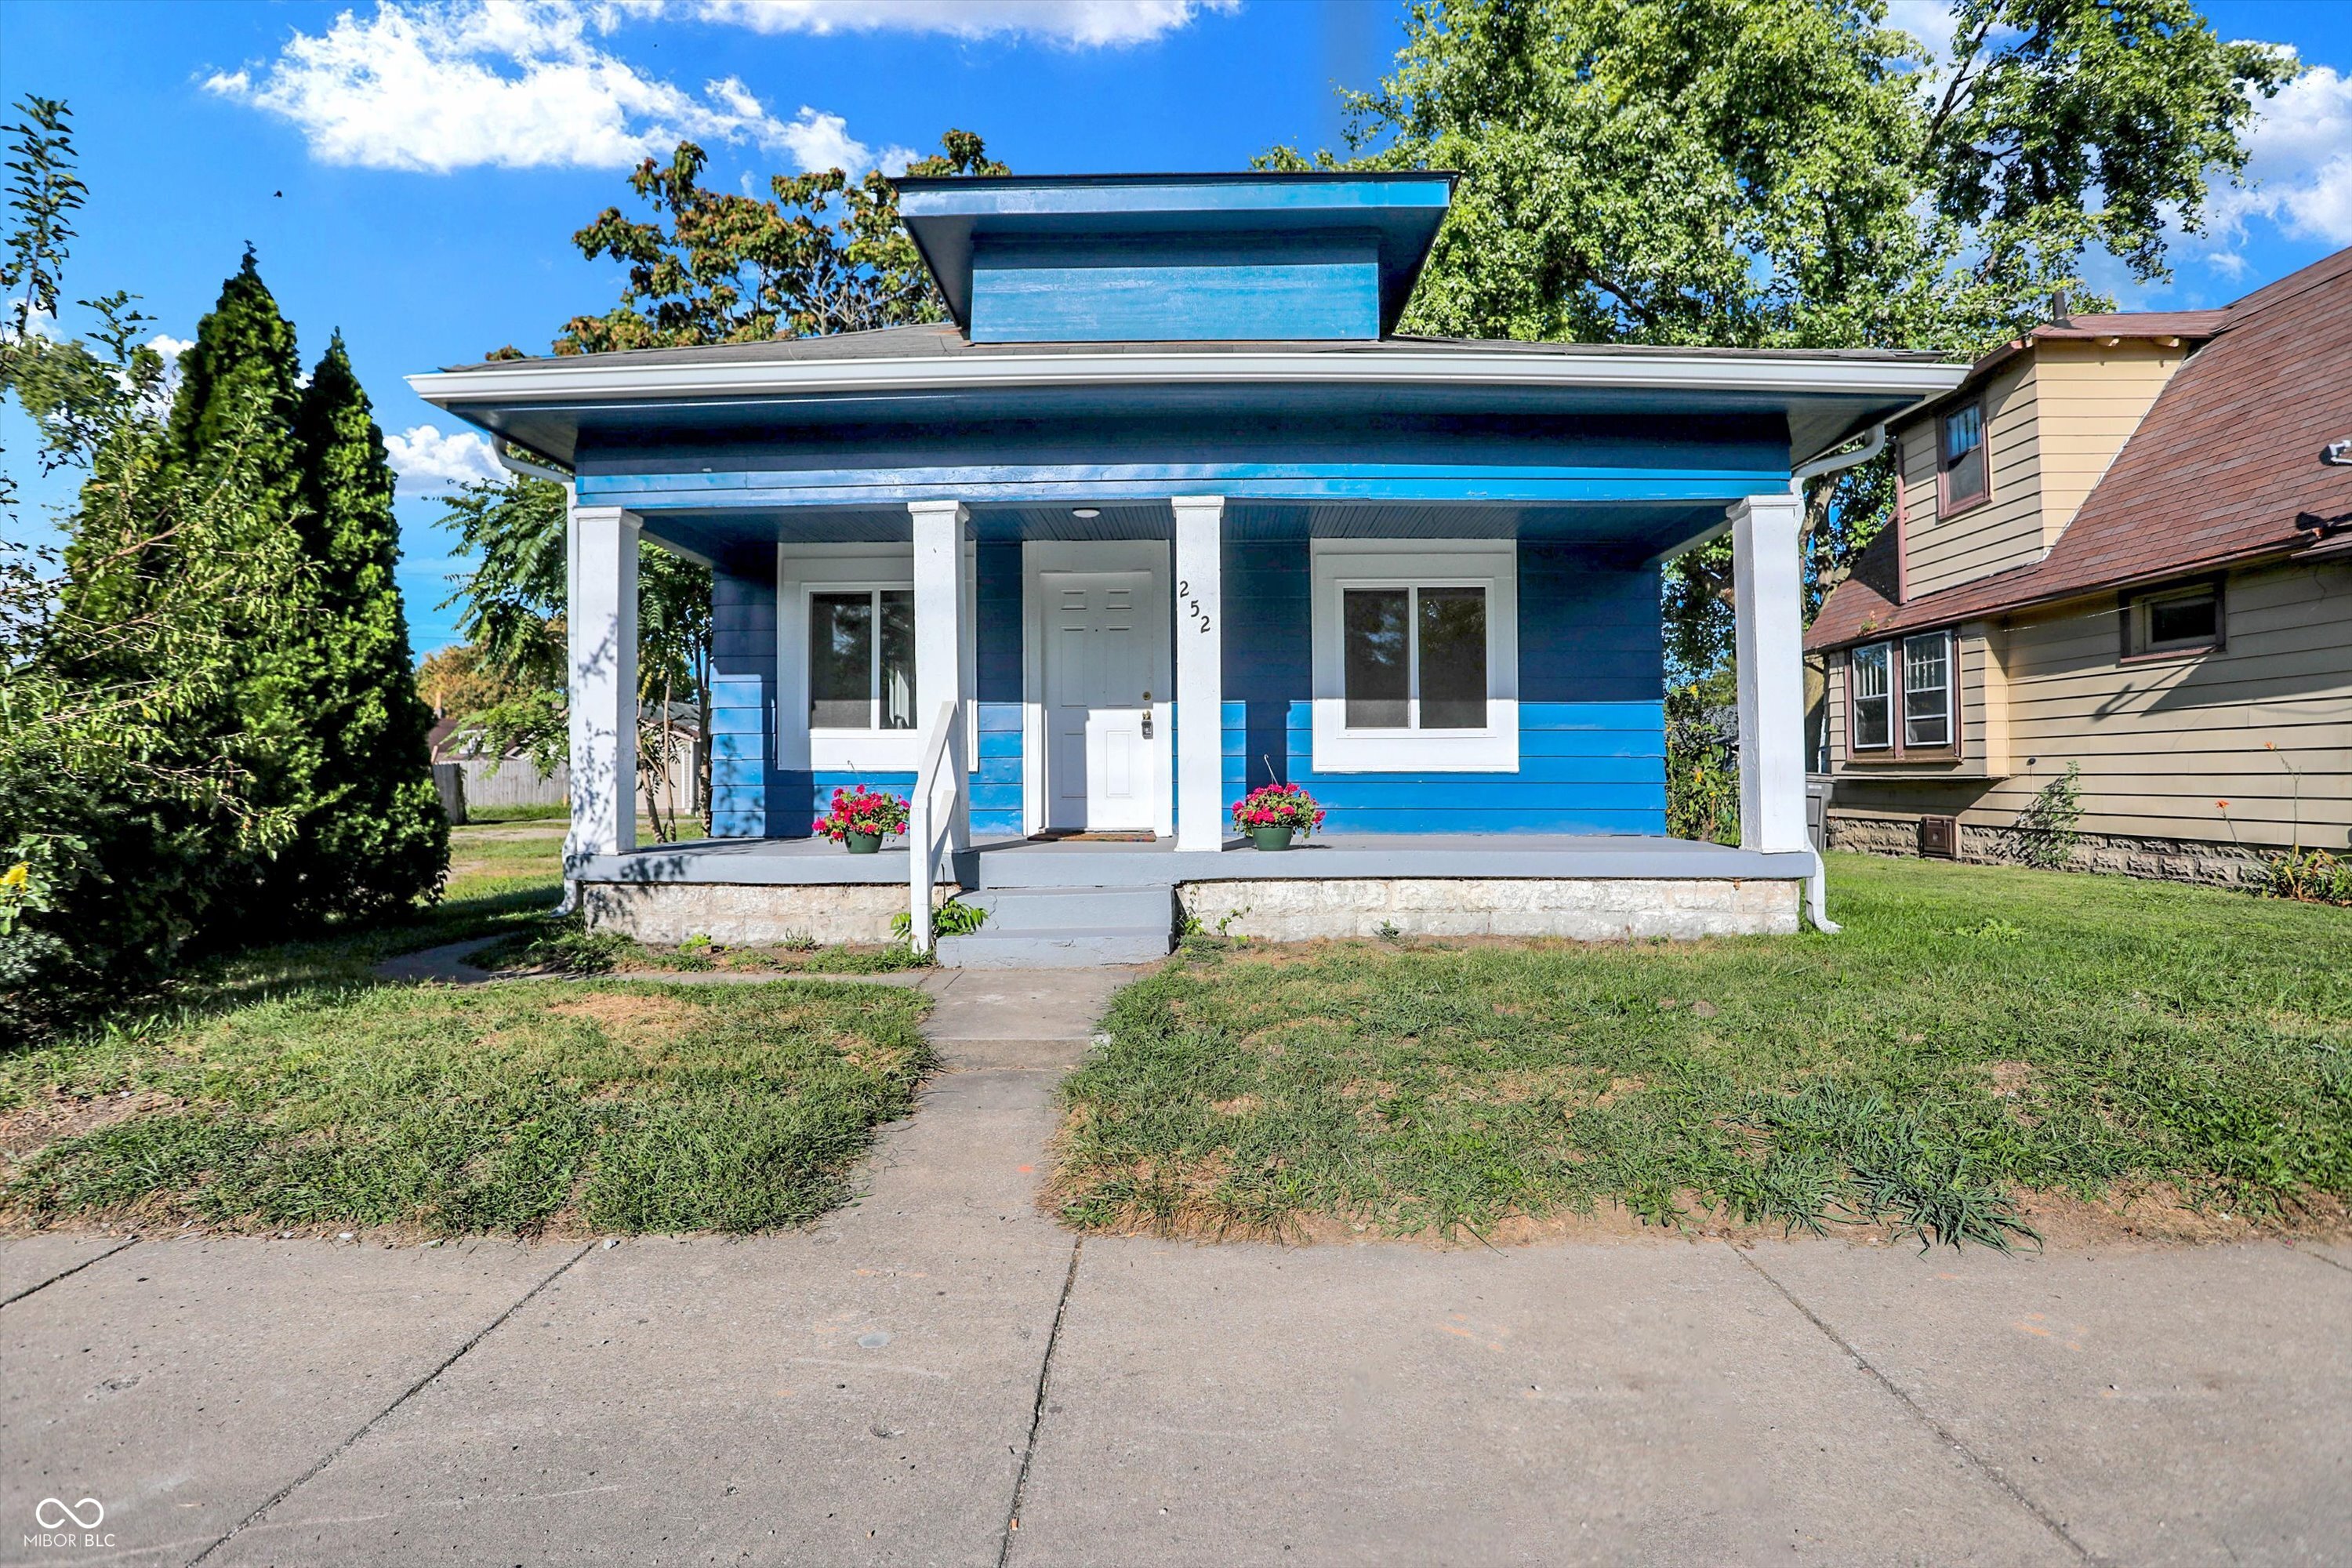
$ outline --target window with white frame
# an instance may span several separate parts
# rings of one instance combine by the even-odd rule
[[[775,766],[789,771],[911,772],[920,764],[922,715],[919,714],[912,554],[910,546],[877,543],[787,544],[777,547]],[[967,542],[964,568],[963,655],[968,720],[976,725],[977,705],[970,701],[975,595],[973,547]]]
[[[1937,631],[1855,647],[1849,652],[1847,674],[1849,752],[1898,756],[1910,752],[1948,755],[1956,750],[1955,658],[1951,634]]]
[[[814,589],[808,596],[808,712],[811,730],[907,730],[915,727],[914,614],[912,588]]]
[[[1317,541],[1314,553],[1315,767],[1327,772],[1435,771],[1516,771],[1517,764],[1516,666],[1516,547],[1497,541]]]

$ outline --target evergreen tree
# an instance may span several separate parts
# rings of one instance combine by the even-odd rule
[[[236,273],[226,280],[215,309],[199,321],[195,342],[179,358],[180,381],[166,429],[165,479],[172,484],[189,484],[233,447],[251,479],[239,506],[242,536],[254,549],[295,536],[302,500],[295,419],[301,402],[295,334],[260,276],[249,247]],[[304,815],[320,765],[319,744],[305,721],[304,699],[316,683],[309,672],[313,574],[302,562],[278,587],[281,605],[294,612],[293,633],[239,638],[236,671],[210,721],[218,734],[236,736],[253,773],[253,798],[270,810]],[[248,844],[225,868],[217,922],[279,926],[292,912],[270,884],[272,854]],[[175,552],[157,552],[157,564],[170,571]]]
[[[366,913],[435,897],[446,866],[448,828],[433,786],[428,739],[432,720],[415,688],[404,608],[394,574],[398,553],[394,475],[379,427],[338,332],[318,363],[299,402],[293,428],[300,474],[295,527],[312,571],[299,664],[301,717],[313,763],[292,844],[272,864],[269,880],[291,911]]]

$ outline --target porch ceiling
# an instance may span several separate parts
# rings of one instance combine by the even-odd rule
[[[1224,520],[1227,539],[1243,542],[1318,539],[1511,539],[1586,546],[1601,555],[1631,562],[1669,555],[1723,525],[1725,508],[1721,501],[1546,504],[1256,501],[1229,502]],[[739,561],[780,543],[906,543],[911,542],[910,517],[904,506],[806,506],[703,511],[661,510],[643,514],[646,536],[700,559]],[[1105,500],[1093,505],[973,504],[967,536],[991,542],[1171,540],[1174,518],[1169,502]]]

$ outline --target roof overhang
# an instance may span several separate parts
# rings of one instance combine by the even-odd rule
[[[625,353],[510,362],[409,377],[417,395],[471,424],[559,463],[572,463],[582,427],[664,412],[682,420],[698,409],[736,421],[765,408],[787,421],[894,404],[985,406],[991,400],[1122,393],[1142,405],[1162,395],[1191,403],[1217,389],[1299,389],[1333,395],[1400,395],[1475,409],[1647,412],[1781,412],[1788,420],[1792,467],[1959,384],[1967,367],[1898,356],[1573,348],[1549,353],[1525,347],[1400,349],[1392,342],[1383,348],[1193,352],[996,353],[861,360],[729,359],[711,363],[647,363]]]
[[[1446,212],[1457,176],[1445,172],[1411,171],[1395,173],[1307,172],[1046,176],[902,177],[895,181],[900,216],[958,326],[971,331],[975,238],[1039,243],[1177,237],[1299,236],[1367,230],[1378,240],[1381,331],[1393,331]]]

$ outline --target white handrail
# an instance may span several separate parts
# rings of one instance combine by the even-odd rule
[[[954,816],[954,791],[962,788],[962,781],[955,776],[959,770],[946,765],[957,722],[956,702],[941,702],[922,750],[922,760],[910,805],[908,825],[910,921],[909,945],[917,954],[931,951],[933,936],[931,902],[940,839],[951,832]],[[946,811],[935,811],[935,794],[943,774],[952,789]]]

